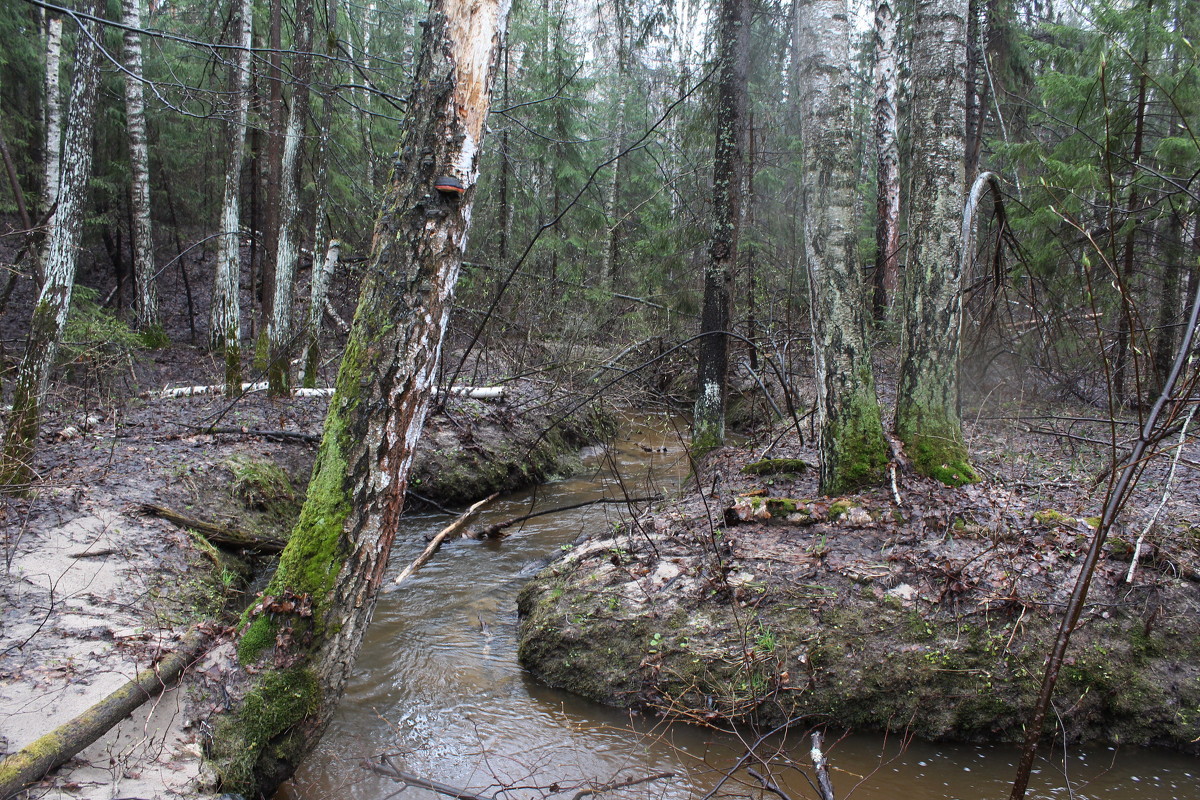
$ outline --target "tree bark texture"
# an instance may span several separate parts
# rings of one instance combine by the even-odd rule
[[[882,481],[888,457],[869,353],[865,343],[865,310],[857,258],[855,217],[853,211],[857,172],[851,124],[850,29],[847,4],[842,0],[798,0],[798,52],[801,59],[801,134],[803,145],[803,171],[802,184],[805,262],[810,282],[814,358],[821,429],[820,491],[830,496]]]
[[[211,756],[226,790],[249,796],[269,795],[319,739],[346,684],[383,579],[405,493],[408,472],[435,383],[440,350],[466,241],[491,90],[509,8],[507,0],[433,0],[406,114],[406,128],[374,238],[370,260],[303,509],[266,594],[274,598],[290,597],[291,610],[251,613],[239,645],[239,661],[253,667],[253,684],[238,706],[215,724]],[[442,176],[454,176],[466,187],[463,196],[436,192],[435,181]]]
[[[210,320],[210,343],[213,350],[222,355],[225,365],[225,384],[234,392],[241,382],[240,328],[241,322],[240,291],[241,260],[240,237],[240,208],[241,176],[249,115],[253,12],[253,0],[238,0],[238,10],[233,27],[237,32],[238,49],[235,62],[231,69],[231,82],[235,99],[234,115],[227,127],[230,146],[225,172],[224,191]]]
[[[895,428],[916,470],[953,486],[977,480],[968,460],[958,408],[959,390],[958,374],[961,316],[961,217],[964,205],[965,49],[966,0],[918,0],[914,23],[911,134],[913,145],[908,258],[905,286],[905,318]]]
[[[143,59],[140,29],[142,25],[145,0],[122,0],[122,23],[128,27],[123,34],[125,78],[126,125],[130,157],[131,185],[132,238],[135,280],[137,284],[136,325],[142,332],[161,325],[155,267],[150,198],[150,179],[143,77]]]
[[[304,332],[304,343],[302,387],[315,389],[320,363],[320,341],[325,302],[331,279],[339,257],[340,241],[335,238],[331,239],[327,228],[329,143],[333,121],[333,108],[336,91],[333,86],[334,66],[336,62],[338,15],[337,0],[327,0],[325,7],[326,30],[325,59],[321,66],[319,83],[323,97],[321,119],[316,148],[314,184],[316,197],[315,202],[312,245],[313,260],[310,284],[310,300]],[[326,257],[318,258],[323,251]]]
[[[299,228],[300,210],[299,185],[302,143],[309,103],[314,17],[312,0],[298,0],[296,12],[295,58],[293,64],[293,88],[285,131],[280,173],[279,223],[272,300],[267,326],[269,355],[268,375],[269,395],[283,396],[290,390],[290,358],[293,330],[293,303],[300,244]]]
[[[896,102],[898,91],[897,42],[897,21],[890,0],[877,0],[874,20],[875,46],[874,87],[874,116],[877,163],[877,213],[873,308],[874,320],[885,321],[895,304],[899,286],[900,214],[900,184]]]
[[[80,19],[81,30],[76,48],[64,137],[58,206],[51,223],[43,260],[45,276],[32,316],[30,331],[15,387],[0,467],[0,486],[19,486],[28,482],[33,473],[30,462],[40,425],[40,418],[50,373],[69,312],[83,226],[84,210],[92,167],[92,144],[99,73],[97,40],[99,24]],[[80,10],[98,15],[97,3],[88,0]]]
[[[45,149],[43,182],[41,200],[41,215],[46,216],[57,200],[60,176],[61,136],[61,106],[60,73],[62,38],[62,19],[51,15],[47,20],[45,90]]]
[[[725,433],[725,410],[728,376],[728,332],[731,313],[732,277],[737,258],[746,135],[750,28],[751,17],[749,0],[722,0],[719,24],[719,80],[717,98],[712,225],[701,321],[698,367],[698,397],[694,408],[692,451],[698,456],[723,445]]]

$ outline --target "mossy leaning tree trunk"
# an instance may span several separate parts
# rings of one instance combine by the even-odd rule
[[[744,175],[751,17],[749,0],[722,0],[719,23],[719,81],[717,95],[712,224],[709,261],[705,270],[705,285],[700,330],[698,369],[698,395],[694,409],[691,450],[697,458],[724,444],[726,400],[728,376],[728,339],[725,333],[729,329],[733,270],[737,257]]]
[[[84,218],[84,206],[92,170],[92,143],[99,72],[97,40],[100,26],[79,16],[78,23],[86,29],[78,37],[66,119],[56,209],[51,221],[43,259],[44,278],[39,296],[34,308],[26,348],[18,374],[0,462],[0,487],[19,487],[27,484],[33,474],[30,462],[40,427],[41,412],[52,367],[69,313]],[[78,7],[85,13],[96,15],[100,12],[97,3],[87,0]]]
[[[802,205],[805,261],[810,282],[814,356],[821,428],[820,488],[823,494],[840,494],[881,481],[888,458],[870,356],[865,341],[864,293],[859,275],[853,207],[857,172],[851,135],[850,32],[848,9],[844,0],[799,0],[796,47],[802,62],[800,102],[803,149]]]
[[[506,0],[433,0],[406,114],[406,127],[374,238],[372,253],[303,510],[266,593],[258,613],[252,612],[238,646],[239,660],[251,675],[251,686],[240,702],[215,723],[209,755],[225,790],[250,797],[269,795],[319,739],[350,675],[384,575],[404,497],[409,468],[434,386],[440,350],[467,237],[482,139],[510,3]],[[449,176],[462,184],[463,194],[436,190]]]
[[[905,313],[895,430],[916,470],[954,486],[978,480],[968,460],[958,408],[961,311],[961,219],[965,195],[964,160],[966,44],[966,0],[917,0],[912,51],[913,86],[910,122],[913,154],[910,173],[913,177],[909,217],[909,254],[904,291]]]

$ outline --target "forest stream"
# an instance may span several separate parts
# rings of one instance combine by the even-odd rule
[[[547,558],[583,534],[618,520],[625,506],[607,503],[531,519],[501,541],[452,540],[400,589],[382,595],[349,688],[320,747],[276,796],[282,800],[393,797],[403,785],[363,768],[363,760],[386,754],[398,770],[489,796],[532,799],[551,795],[553,783],[569,798],[584,786],[666,773],[674,776],[603,794],[607,797],[686,798],[703,796],[758,735],[750,730],[734,735],[627,714],[536,683],[518,665],[516,592]],[[902,746],[896,736],[855,735],[833,742],[837,732],[830,729],[827,747],[837,797],[870,800],[902,798],[980,800],[1007,797],[1018,754],[1011,745],[979,746],[911,741]],[[667,416],[628,419],[612,449],[588,449],[584,473],[502,498],[487,509],[476,525],[487,525],[529,513],[605,497],[637,497],[672,492],[689,473],[681,437]],[[1029,795],[1042,798],[1186,800],[1200,798],[1200,767],[1194,758],[1174,753],[1125,748],[1055,748],[1052,754],[1045,747]],[[800,771],[809,769],[807,736],[800,730],[786,742],[770,741],[759,753],[776,752],[774,779],[791,798],[815,796]],[[393,574],[406,565],[448,520],[445,515],[412,514],[398,540],[410,543],[393,557]],[[730,780],[718,796],[758,797],[760,788]],[[404,798],[436,796],[410,786]]]

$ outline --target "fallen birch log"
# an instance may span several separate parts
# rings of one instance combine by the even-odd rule
[[[395,578],[395,584],[400,584],[414,572],[430,560],[439,548],[445,539],[457,532],[463,530],[466,526],[482,509],[496,498],[499,493],[494,493],[488,497],[472,505],[449,525],[437,534],[429,543],[423,552],[406,568]]]
[[[210,395],[224,395],[226,391],[226,384],[215,384],[164,388],[157,396],[161,399],[174,399]],[[506,390],[502,386],[482,387],[456,386],[444,390],[435,388],[435,394],[447,393],[451,395],[483,400],[494,400],[504,396]],[[300,387],[291,389],[290,394],[295,397],[331,397],[335,390],[331,387],[321,388],[304,388]],[[266,391],[268,387],[267,382],[241,383],[240,391],[244,394]]]
[[[223,546],[248,550],[264,554],[273,554],[281,552],[286,545],[286,540],[247,532],[232,527],[187,516],[171,509],[153,504],[144,503],[138,505],[136,509],[138,513],[159,517],[180,527],[200,532],[212,542]]]
[[[0,761],[0,800],[7,800],[25,788],[35,783],[88,747],[144,703],[178,682],[185,669],[201,655],[207,646],[210,634],[194,628],[185,638],[178,650],[168,653],[156,665],[141,672],[132,680],[75,718]]]

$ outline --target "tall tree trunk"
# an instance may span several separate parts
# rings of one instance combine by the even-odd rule
[[[296,11],[296,26],[294,46],[297,52],[293,64],[294,84],[285,132],[280,174],[279,224],[273,286],[273,295],[267,327],[269,356],[268,373],[269,394],[276,396],[286,394],[290,388],[290,356],[292,349],[293,301],[300,246],[299,225],[300,216],[299,179],[302,143],[308,112],[312,63],[312,48],[314,17],[312,0],[298,0]]]
[[[389,193],[376,226],[370,261],[303,510],[265,595],[292,600],[254,615],[239,644],[239,658],[252,682],[248,693],[214,725],[210,753],[225,790],[251,797],[269,795],[319,739],[341,695],[375,605],[402,508],[409,468],[435,382],[437,365],[468,230],[491,91],[509,7],[505,0],[433,0],[406,112],[405,133]],[[465,194],[439,193],[433,186],[441,176],[453,176],[465,186]]]
[[[136,326],[142,331],[161,327],[151,219],[149,161],[145,110],[141,32],[145,0],[122,0],[122,21],[126,28],[123,34],[124,47],[126,124],[130,156],[133,265],[137,289]]]
[[[376,176],[374,144],[371,131],[373,119],[371,113],[362,113],[358,116],[364,148],[364,158],[366,169],[366,184],[372,210],[374,209]],[[370,77],[371,63],[371,48],[372,32],[377,20],[377,0],[371,0],[367,4],[363,17],[362,34],[363,47],[361,61],[363,73]],[[372,95],[368,88],[361,92],[361,109],[368,112],[371,107]]]
[[[31,459],[40,425],[41,409],[45,396],[50,372],[66,322],[70,307],[92,164],[92,140],[99,75],[98,50],[95,42],[100,33],[98,24],[80,19],[79,24],[85,27],[78,38],[66,120],[58,203],[50,229],[43,260],[45,275],[38,300],[34,307],[28,340],[18,375],[0,463],[0,486],[14,487],[26,484],[32,476]],[[97,2],[82,3],[82,11],[95,15],[100,12]]]
[[[959,390],[958,373],[961,318],[961,217],[964,205],[965,49],[965,0],[918,0],[914,22],[912,129],[912,195],[909,202],[909,243],[905,287],[905,316],[895,429],[917,471],[954,486],[977,479],[968,461],[958,409]]]
[[[225,173],[224,197],[220,222],[219,241],[211,309],[210,343],[214,351],[222,355],[225,365],[226,391],[232,395],[241,385],[240,325],[241,321],[240,298],[241,255],[239,230],[241,177],[249,114],[253,10],[253,0],[240,0],[234,29],[238,32],[238,48],[236,61],[231,68],[231,79],[235,100],[234,115],[227,127],[230,146]]]
[[[305,351],[302,361],[304,368],[302,383],[305,388],[315,388],[320,361],[320,338],[327,294],[340,251],[340,241],[335,238],[330,240],[326,221],[328,201],[328,146],[331,133],[335,92],[332,83],[337,45],[337,0],[326,0],[325,16],[327,24],[325,54],[321,69],[322,76],[320,80],[323,94],[322,114],[316,154],[316,172],[314,179],[316,197],[314,214],[313,255],[308,316],[305,328]],[[320,259],[320,254],[327,250],[325,257]]]
[[[278,241],[280,228],[281,174],[285,120],[285,109],[283,99],[282,26],[282,0],[269,0],[269,18],[268,39],[270,51],[268,62],[268,80],[266,165],[262,172],[265,183],[263,211],[263,252],[260,260],[262,285],[254,290],[261,303],[262,323],[256,343],[256,356],[268,347],[265,334],[271,316],[274,296],[274,272],[278,254]]]
[[[48,215],[57,200],[60,177],[62,133],[61,128],[61,107],[60,72],[62,41],[62,18],[55,16],[47,16],[45,91],[45,148],[43,181],[41,197],[41,215]]]
[[[865,312],[855,244],[856,228],[853,210],[857,173],[852,130],[848,8],[843,0],[798,0],[799,52],[803,69],[799,100],[802,111],[803,174],[802,181],[805,262],[811,287],[813,345],[821,431],[820,492],[835,495],[882,481],[888,458],[869,352],[865,343]]]
[[[877,162],[877,213],[873,305],[873,318],[878,321],[885,321],[894,305],[899,286],[900,204],[899,148],[897,130],[897,111],[898,77],[896,43],[897,22],[890,0],[877,0],[875,11],[874,119]]]
[[[1137,180],[1144,147],[1148,92],[1148,49],[1144,49],[1139,69],[1138,92],[1135,109],[1135,126],[1131,157],[1130,188],[1123,225],[1114,222],[1109,226],[1114,236],[1118,227],[1128,226],[1122,245],[1120,281],[1120,304],[1118,314],[1118,336],[1113,381],[1117,398],[1127,404],[1140,401],[1141,373],[1136,359],[1129,356],[1131,338],[1137,312],[1133,299],[1133,280],[1137,272],[1136,243],[1139,226],[1135,218],[1140,211],[1143,202],[1139,193]],[[1127,378],[1131,361],[1134,369],[1135,383],[1132,393],[1128,391]],[[1146,0],[1149,13],[1150,0]]]
[[[699,456],[723,445],[725,434],[725,410],[728,376],[728,332],[731,314],[732,275],[737,259],[746,132],[750,27],[751,19],[749,0],[722,0],[719,22],[719,78],[716,114],[716,140],[714,164],[713,215],[701,321],[698,368],[698,396],[694,409],[691,451]]]

